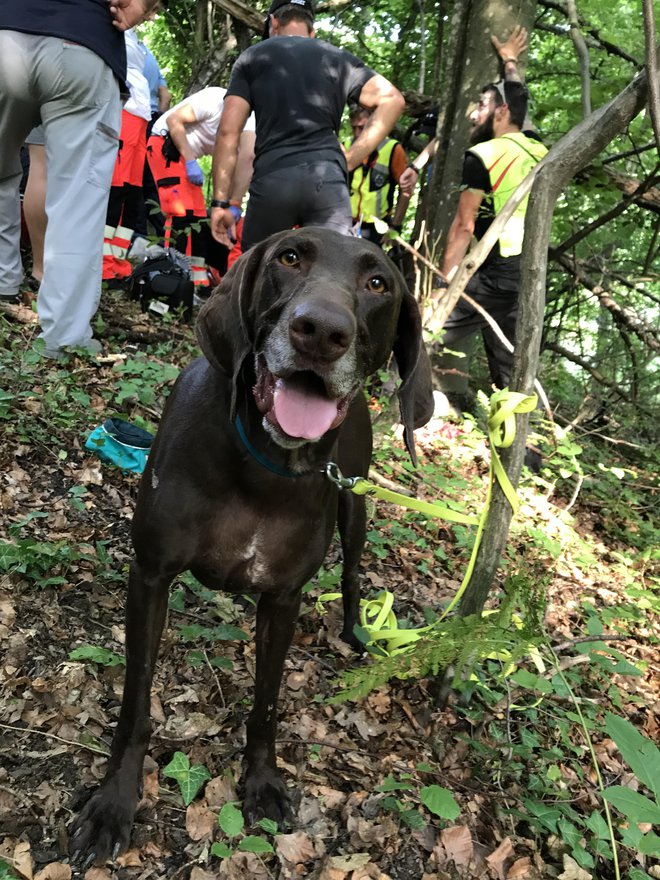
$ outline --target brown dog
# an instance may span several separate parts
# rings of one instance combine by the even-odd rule
[[[288,794],[275,763],[277,702],[285,657],[294,632],[302,588],[321,566],[338,521],[343,552],[344,639],[358,647],[353,631],[359,607],[358,566],[367,531],[364,498],[337,489],[322,472],[329,461],[337,462],[345,475],[367,475],[372,447],[370,419],[361,386],[394,352],[402,382],[399,394],[408,447],[414,457],[412,430],[430,419],[433,404],[428,358],[421,356],[421,323],[417,305],[391,261],[375,245],[323,229],[310,228],[274,235],[248,252],[235,265],[198,315],[197,335],[205,356],[184,369],[167,403],[141,485],[133,525],[134,560],[131,567],[126,612],[126,670],[124,696],[106,776],[77,819],[71,841],[74,860],[89,865],[126,849],[141,788],[143,762],[150,738],[150,689],[167,607],[169,585],[177,575],[188,569],[207,587],[237,593],[260,593],[256,623],[257,660],[254,705],[248,720],[244,770],[244,812],[250,821],[263,815],[282,823],[290,812]]]

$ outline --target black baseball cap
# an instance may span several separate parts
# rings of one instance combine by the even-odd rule
[[[314,0],[272,0],[265,23],[262,39],[269,39],[269,27],[270,15],[274,14],[276,11],[285,6],[290,5],[296,6],[303,10],[309,11],[313,19],[315,12],[315,7]]]

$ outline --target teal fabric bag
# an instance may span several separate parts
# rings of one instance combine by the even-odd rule
[[[125,470],[142,473],[145,467],[149,451],[154,438],[149,432],[118,418],[107,418],[102,425],[92,431],[85,442],[85,448],[95,452],[104,462],[113,464]]]

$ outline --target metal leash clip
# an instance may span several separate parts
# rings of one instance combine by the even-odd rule
[[[323,472],[328,479],[340,489],[353,489],[361,477],[344,477],[338,465],[333,462],[328,462],[324,468]]]

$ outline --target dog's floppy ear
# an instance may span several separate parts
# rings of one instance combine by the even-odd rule
[[[264,254],[268,246],[265,241],[252,248],[238,259],[199,312],[195,328],[197,339],[205,357],[212,365],[232,378],[232,417],[234,410],[237,378],[245,359],[252,349],[254,341],[254,318],[263,270]]]
[[[426,424],[432,416],[434,408],[431,363],[423,342],[421,318],[417,302],[406,287],[404,293],[397,325],[397,335],[393,348],[401,380],[398,393],[402,423],[404,427],[404,441],[413,463],[416,467],[417,462],[413,430]]]

